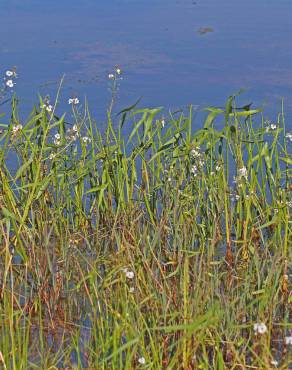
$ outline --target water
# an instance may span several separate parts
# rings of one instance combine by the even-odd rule
[[[142,106],[163,106],[174,109],[191,104],[202,106],[211,105],[223,105],[228,96],[241,88],[249,89],[242,99],[243,103],[253,102],[267,107],[269,118],[276,119],[276,114],[280,109],[281,98],[285,97],[285,106],[288,117],[292,111],[292,43],[292,2],[287,0],[127,0],[52,0],[48,2],[33,0],[0,0],[2,12],[0,26],[1,40],[0,51],[1,61],[0,68],[1,72],[12,66],[17,66],[19,77],[16,88],[17,93],[21,98],[21,104],[29,110],[38,93],[54,95],[61,76],[66,75],[61,102],[64,108],[68,97],[75,95],[82,97],[87,96],[92,110],[98,113],[103,111],[109,100],[107,75],[117,63],[125,73],[119,94],[119,106],[129,106],[142,95]],[[209,32],[201,32],[205,28],[210,28]],[[287,119],[290,130],[292,125]]]

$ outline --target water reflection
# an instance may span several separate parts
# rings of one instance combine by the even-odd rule
[[[66,74],[65,94],[76,93],[81,96],[88,95],[94,109],[102,110],[107,100],[107,74],[115,64],[121,65],[126,72],[120,97],[121,106],[129,105],[141,95],[145,105],[177,107],[191,103],[200,105],[211,104],[223,104],[227,96],[242,87],[250,89],[247,99],[259,103],[266,101],[270,104],[278,103],[282,96],[286,97],[288,107],[292,105],[291,80],[292,55],[290,39],[291,33],[292,3],[287,0],[272,1],[262,0],[255,1],[209,0],[199,1],[181,0],[111,0],[61,1],[41,2],[34,0],[23,2],[19,0],[2,0],[5,16],[1,17],[0,32],[4,35],[0,48],[2,70],[16,64],[21,77],[18,82],[17,91],[26,103],[33,102],[37,93],[53,93],[62,74]],[[278,105],[271,109],[271,114],[279,109]],[[98,100],[99,108],[95,105]]]

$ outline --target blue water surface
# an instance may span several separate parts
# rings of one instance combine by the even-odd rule
[[[90,0],[53,0],[49,1],[29,0],[1,0],[1,17],[0,72],[4,73],[6,69],[16,65],[19,76],[15,89],[20,99],[21,106],[30,109],[38,94],[54,96],[61,77],[65,74],[65,81],[60,100],[60,110],[65,109],[69,96],[87,97],[91,110],[98,113],[104,111],[110,97],[107,77],[115,65],[119,65],[123,71],[123,80],[120,87],[118,104],[121,108],[131,104],[142,95],[141,106],[163,106],[172,110],[191,104],[200,106],[223,105],[229,95],[241,88],[248,89],[241,101],[265,106],[270,118],[274,120],[281,106],[281,98],[285,98],[285,109],[289,118],[292,107],[292,0]],[[212,28],[212,32],[200,33],[199,28]],[[292,127],[288,118],[287,125]]]

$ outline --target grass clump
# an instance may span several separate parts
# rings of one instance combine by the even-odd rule
[[[260,109],[237,109],[232,95],[223,109],[209,107],[203,129],[193,130],[193,110],[163,116],[161,109],[138,109],[134,106],[124,110],[116,117],[109,110],[106,129],[100,131],[85,105],[83,112],[73,105],[73,120],[68,122],[65,115],[59,117],[48,101],[39,101],[24,125],[18,117],[17,101],[13,98],[10,123],[2,125],[0,157],[0,364],[5,369],[63,368],[130,369],[266,369],[276,367],[284,369],[288,368],[291,330],[291,219],[291,158],[288,152],[289,135],[285,130],[284,113],[279,114],[277,123],[266,123]]]

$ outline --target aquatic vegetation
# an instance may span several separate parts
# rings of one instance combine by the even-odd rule
[[[87,105],[76,107],[77,100],[72,100],[72,120],[56,112],[57,102],[51,104],[48,98],[40,101],[25,121],[19,116],[16,97],[12,98],[11,113],[5,123],[1,123],[0,153],[0,365],[6,369],[73,368],[120,369],[146,368],[151,369],[231,369],[287,367],[291,348],[291,167],[290,142],[286,132],[284,111],[280,111],[275,129],[268,133],[262,109],[236,109],[236,96],[230,96],[225,109],[209,107],[201,128],[194,130],[193,110],[166,114],[161,108],[138,108],[137,103],[115,115],[113,109],[114,97],[108,111],[106,128],[94,121]],[[111,79],[115,95],[121,70],[116,66]]]

